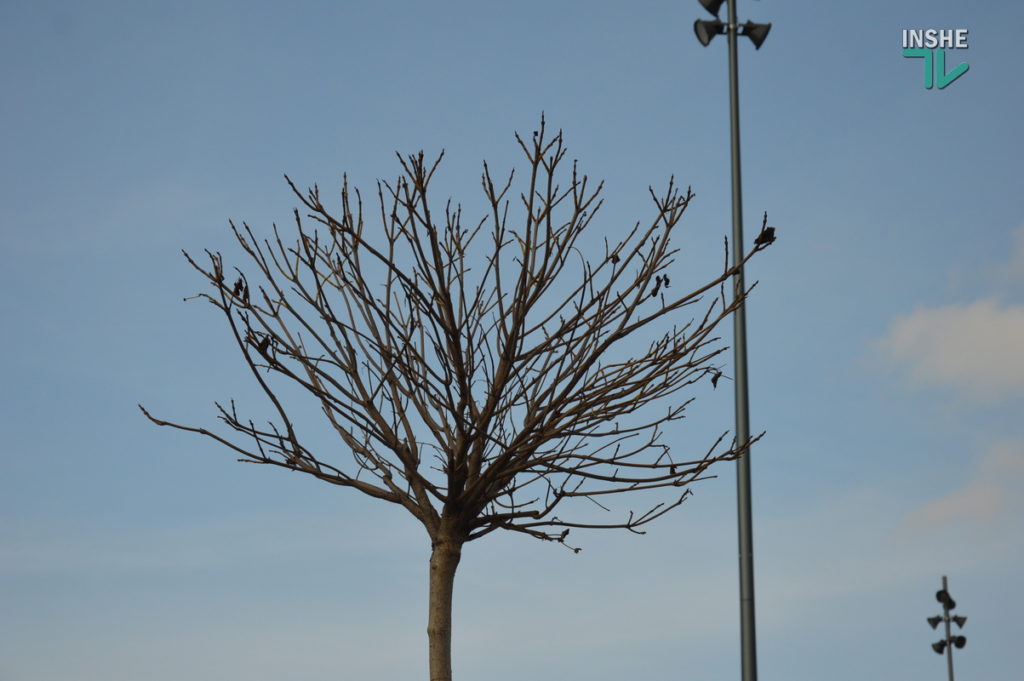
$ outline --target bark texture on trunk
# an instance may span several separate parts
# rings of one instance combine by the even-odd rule
[[[429,607],[427,633],[428,633],[430,681],[452,681],[451,650],[451,622],[453,589],[455,573],[461,556],[462,542],[450,539],[434,540],[429,567]]]

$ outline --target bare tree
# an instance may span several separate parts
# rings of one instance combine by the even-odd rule
[[[184,255],[214,288],[200,295],[223,312],[240,352],[280,419],[261,426],[218,403],[219,417],[241,440],[158,419],[139,406],[152,422],[208,436],[240,454],[240,461],[281,466],[402,506],[421,522],[430,538],[428,638],[431,681],[451,680],[451,610],[454,578],[464,544],[500,528],[566,544],[570,528],[624,528],[633,532],[680,504],[712,463],[736,458],[750,443],[722,447],[724,435],[699,457],[679,458],[659,441],[663,424],[681,418],[689,400],[670,402],[662,412],[646,408],[705,378],[716,384],[722,373],[713,361],[722,350],[712,333],[750,291],[724,292],[736,268],[729,266],[728,243],[722,272],[692,292],[671,295],[669,237],[694,195],[670,182],[664,194],[651,193],[655,214],[647,227],[638,222],[620,242],[585,246],[580,240],[600,208],[602,184],[593,187],[573,163],[567,186],[557,184],[566,153],[561,132],[549,138],[543,121],[530,140],[515,136],[528,161],[528,181],[516,201],[509,198],[515,172],[497,185],[485,162],[481,181],[489,209],[479,222],[464,228],[461,208],[448,202],[438,214],[428,199],[428,187],[442,157],[428,163],[422,153],[399,158],[403,172],[394,183],[377,183],[380,230],[366,229],[361,194],[343,183],[339,213],[326,209],[316,186],[304,193],[288,180],[308,215],[294,211],[297,239],[284,241],[275,224],[273,240],[258,240],[249,226],[230,224],[240,246],[256,265],[258,284],[239,268],[229,275],[220,253],[207,252],[208,266]],[[318,402],[327,421],[352,454],[349,464],[326,460],[306,447],[272,381],[300,385]],[[605,522],[554,515],[582,498],[600,505],[610,495],[669,487],[670,498],[639,512],[624,512]],[[765,224],[743,263],[774,240],[774,230]],[[668,322],[696,304],[701,312],[682,325]],[[510,214],[523,215],[513,228]]]

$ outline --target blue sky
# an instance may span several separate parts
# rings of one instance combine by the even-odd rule
[[[697,284],[718,266],[730,221],[725,41],[702,48],[691,34],[698,2],[579,2],[1,3],[0,68],[5,89],[0,160],[0,316],[4,321],[0,426],[0,678],[15,681],[301,681],[424,678],[427,536],[405,512],[297,474],[240,464],[216,443],[147,424],[134,404],[180,422],[214,425],[213,401],[234,397],[257,414],[263,407],[215,309],[182,299],[203,287],[179,252],[218,248],[237,263],[226,220],[246,220],[258,231],[287,220],[294,201],[281,176],[336,189],[343,172],[366,189],[397,172],[394,151],[447,151],[438,186],[471,209],[479,200],[480,162],[502,169],[519,163],[512,133],[533,130],[542,110],[589,175],[607,180],[607,204],[591,229],[610,238],[650,213],[647,185],[663,186],[671,174],[698,194],[675,237],[684,250],[672,282]],[[1024,536],[1024,217],[1019,34],[1024,8],[1011,2],[787,3],[764,0],[739,3],[740,18],[774,23],[763,49],[740,44],[744,195],[748,234],[766,209],[780,239],[748,267],[747,279],[761,281],[748,306],[752,427],[768,433],[752,455],[760,671],[763,681],[927,680],[943,677],[944,661],[929,650],[939,577],[948,574],[969,643],[957,656],[958,679],[1017,680]],[[458,679],[724,679],[739,677],[734,470],[726,464],[679,509],[640,537],[612,532],[580,534],[581,554],[521,537],[490,536],[467,546],[456,583],[454,668]],[[901,57],[903,28],[968,28],[967,73],[943,91],[923,89],[921,60]],[[667,433],[679,451],[702,450],[733,421],[730,394],[702,391],[688,419]]]

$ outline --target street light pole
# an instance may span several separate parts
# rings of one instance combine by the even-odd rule
[[[741,650],[741,677],[743,681],[757,681],[755,616],[750,458],[748,449],[737,461],[737,493]],[[730,103],[730,144],[731,148],[733,265],[741,264],[743,255],[743,234],[739,110],[738,66],[737,52],[738,30],[736,0],[728,0],[728,48]],[[736,443],[740,447],[750,438],[745,305],[741,302],[734,314],[734,348]],[[741,266],[734,276],[734,299],[746,290],[743,270]]]
[[[734,299],[741,298],[746,290],[743,269],[743,234],[739,115],[738,61],[737,46],[741,28],[759,50],[772,25],[748,22],[741,27],[737,20],[736,0],[699,0],[703,7],[716,16],[715,20],[696,20],[694,27],[698,39],[705,47],[717,33],[726,33],[728,37],[728,57],[730,100],[730,135],[731,157],[733,266],[737,268],[734,280]],[[757,681],[753,552],[750,453],[748,448],[737,460],[737,500],[740,596],[741,666],[741,681]],[[747,444],[750,438],[745,306],[741,300],[734,313],[734,348],[736,444],[741,447]],[[722,2],[728,3],[728,21],[724,24],[717,18]]]
[[[946,648],[947,667],[948,675],[948,681],[954,681],[953,658],[953,649],[950,618],[949,613],[949,608],[947,604],[943,602],[944,608],[944,617]],[[948,586],[947,577],[943,574],[942,581],[942,591],[948,594]]]
[[[952,636],[951,622],[956,623],[962,629],[968,619],[963,616],[955,615],[951,616],[949,612],[956,608],[956,603],[949,594],[947,577],[943,575],[942,580],[942,589],[936,593],[936,598],[943,606],[943,615],[926,618],[934,630],[940,622],[944,622],[945,638],[932,644],[932,649],[939,654],[946,653],[948,681],[954,681],[953,662],[953,647],[962,648],[966,645],[966,639],[963,635]]]

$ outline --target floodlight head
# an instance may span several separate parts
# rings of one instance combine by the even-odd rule
[[[956,648],[961,649],[966,645],[966,639],[963,635],[954,637],[953,637],[952,641]]]
[[[962,629],[967,620],[967,616],[954,616],[950,619],[958,625]]]
[[[699,0],[701,5],[708,11],[712,14],[717,17],[719,13],[721,5],[724,4],[725,0]]]
[[[938,624],[943,620],[942,616],[935,616],[927,618],[928,623],[933,629],[937,628]]]
[[[941,655],[945,650],[948,641],[943,640],[933,643],[931,647],[936,653]]]
[[[710,42],[714,36],[725,32],[725,24],[717,18],[712,20],[696,20],[694,24],[694,31],[699,42],[706,47]]]
[[[951,610],[955,609],[956,605],[955,602],[946,590],[942,589],[936,593],[936,598],[946,609]]]
[[[743,34],[750,38],[754,45],[758,50],[765,40],[771,28],[771,23],[763,24],[758,24],[748,20],[743,26]]]

